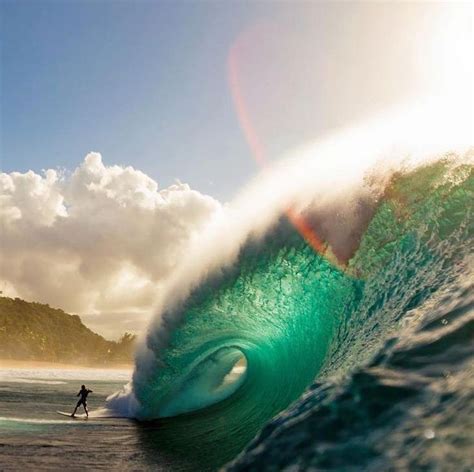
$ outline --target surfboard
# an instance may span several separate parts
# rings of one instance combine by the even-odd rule
[[[55,411],[59,414],[63,416],[65,416],[74,419],[88,419],[88,417],[84,414],[77,414],[73,417],[71,416],[72,414],[67,412],[59,411]]]

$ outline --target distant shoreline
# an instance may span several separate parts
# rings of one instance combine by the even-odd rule
[[[134,364],[112,364],[101,366],[82,364],[72,364],[56,362],[42,361],[12,360],[13,359],[0,359],[0,369],[58,369],[77,370],[82,369],[105,370],[133,370]]]

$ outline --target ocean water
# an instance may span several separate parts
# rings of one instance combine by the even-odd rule
[[[94,390],[90,407],[107,408],[107,414],[129,418],[97,418],[82,422],[59,418],[53,411],[73,406],[79,379],[52,384],[2,382],[0,393],[0,466],[12,469],[22,461],[35,467],[63,466],[70,454],[72,465],[123,470],[289,470],[474,470],[474,401],[473,214],[474,179],[472,166],[451,157],[395,174],[376,198],[358,201],[351,211],[360,213],[357,228],[340,227],[352,236],[343,240],[343,248],[352,247],[343,257],[337,231],[327,231],[330,248],[322,256],[283,214],[261,236],[246,238],[232,264],[213,265],[176,303],[166,305],[158,323],[152,323],[138,356],[131,384],[120,392],[124,379],[88,381]],[[303,216],[309,227],[337,218],[337,212],[327,210],[328,216],[308,206]]]
[[[261,238],[247,238],[233,263],[212,268],[182,299],[164,309],[159,324],[151,324],[143,351],[138,356],[131,388],[108,401],[111,409],[147,421],[159,418],[166,422],[166,433],[157,436],[157,452],[163,447],[186,453],[200,470],[215,469],[231,461],[230,470],[389,469],[417,468],[471,470],[473,437],[472,369],[473,365],[472,272],[474,179],[471,166],[448,158],[393,175],[376,201],[362,201],[354,208],[364,214],[350,244],[355,248],[343,262],[330,254],[320,255],[283,215]],[[308,209],[305,214],[308,225],[317,224],[322,215]],[[241,375],[228,380],[236,365],[241,367]]]
[[[33,370],[0,368],[0,471],[37,470],[140,470],[173,470],[181,468],[181,460],[177,457],[168,458],[166,452],[156,454],[153,432],[159,426],[141,424],[126,418],[103,418],[94,416],[103,408],[107,396],[120,389],[132,374],[128,371],[88,369],[71,370],[41,369]],[[82,382],[94,391],[88,398],[90,416],[88,420],[68,418],[57,414],[57,410],[68,412],[72,411],[77,401],[76,395]]]

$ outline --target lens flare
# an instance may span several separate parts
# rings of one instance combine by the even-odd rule
[[[265,149],[252,123],[249,112],[243,96],[239,78],[239,69],[238,62],[240,43],[238,39],[231,48],[228,58],[228,73],[230,88],[235,108],[240,125],[248,145],[255,160],[260,167],[265,169],[268,164]],[[318,253],[324,256],[326,246],[322,240],[304,217],[298,211],[290,207],[285,212],[288,219],[309,245]]]

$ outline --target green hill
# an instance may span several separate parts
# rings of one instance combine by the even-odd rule
[[[18,298],[0,297],[0,359],[40,361],[71,363],[83,365],[107,366],[132,362],[135,336],[125,333],[119,342],[108,341],[85,326],[78,315],[70,315],[59,309],[55,309],[43,304],[27,302]]]

